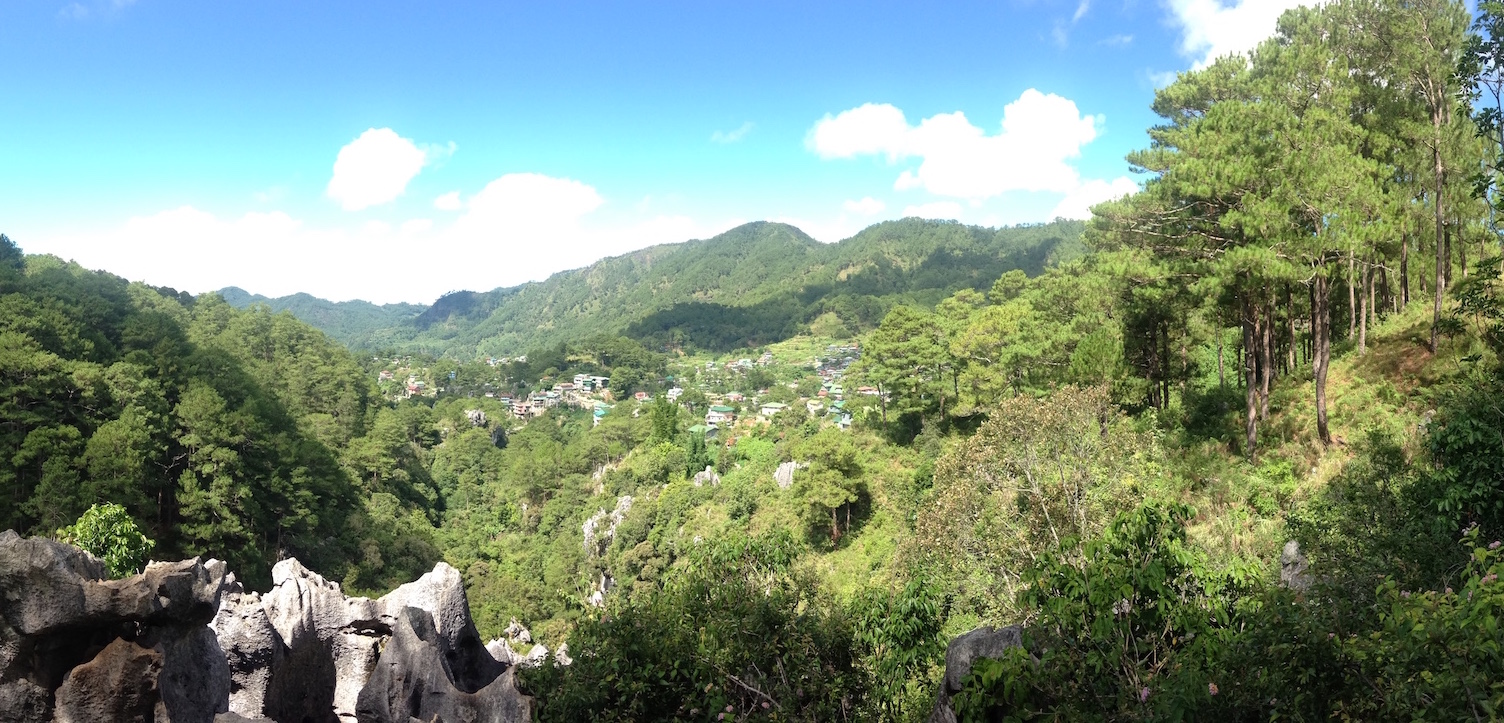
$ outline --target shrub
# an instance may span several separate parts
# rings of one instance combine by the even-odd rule
[[[109,503],[102,505],[94,505],[84,512],[74,525],[57,530],[58,539],[86,550],[104,562],[110,576],[118,578],[138,573],[142,568],[155,544],[141,532],[125,508],[117,504]]]

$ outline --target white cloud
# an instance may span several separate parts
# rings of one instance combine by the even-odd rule
[[[346,211],[358,210],[392,201],[404,192],[408,183],[417,175],[428,161],[429,156],[409,139],[403,138],[389,128],[371,129],[366,131],[339,151],[333,167],[333,174],[326,190],[328,197],[338,201]]]
[[[940,201],[906,207],[901,214],[902,217],[918,217],[930,219],[951,220],[958,220],[963,214],[963,210],[960,204],[952,201]]]
[[[754,129],[754,122],[748,121],[743,123],[740,127],[730,131],[716,131],[712,134],[710,139],[712,142],[725,144],[738,142]]]
[[[1220,0],[1166,0],[1173,21],[1183,31],[1179,51],[1183,56],[1193,59],[1196,68],[1205,67],[1218,58],[1229,54],[1249,51],[1274,32],[1278,18],[1285,10],[1313,3],[1296,0],[1237,0],[1231,5],[1226,5]]]
[[[1105,201],[1118,199],[1138,191],[1138,185],[1129,177],[1119,177],[1110,182],[1102,180],[1089,180],[1070,192],[1056,206],[1051,214],[1052,218],[1087,219],[1091,217],[1090,207]]]
[[[1090,5],[1089,0],[1080,0],[1076,10],[1072,18],[1072,23],[1079,22],[1087,13]]]
[[[544,241],[542,238],[516,238],[530,234],[545,236],[575,227],[581,217],[599,207],[604,202],[593,187],[575,180],[555,178],[539,174],[520,173],[505,175],[491,182],[467,202],[467,211],[455,224],[455,228],[465,233],[497,234],[497,241]]]
[[[922,159],[918,169],[902,171],[894,185],[897,190],[921,188],[940,196],[978,200],[1017,190],[1066,192],[1078,186],[1080,176],[1067,160],[1079,156],[1081,147],[1096,137],[1101,118],[1082,115],[1072,100],[1030,89],[1005,107],[1000,133],[993,135],[970,123],[962,112],[934,115],[911,127],[901,110],[891,105],[870,103],[820,120],[812,129],[805,144],[823,158],[849,158],[864,155],[885,155],[891,163],[910,158]]]
[[[441,224],[425,217],[388,222],[374,219],[321,228],[277,212],[223,217],[189,206],[131,218],[120,224],[63,233],[18,233],[17,239],[28,253],[51,253],[131,279],[167,285],[197,293],[233,285],[274,297],[302,291],[333,300],[360,298],[380,303],[397,301],[428,302],[454,289],[486,290],[542,279],[555,272],[585,266],[602,257],[630,252],[649,245],[709,237],[731,228],[733,222],[706,223],[683,216],[639,212],[627,206],[602,219],[605,201],[592,186],[578,181],[535,174],[510,174],[496,179],[468,198],[459,217]]]
[[[438,196],[433,203],[433,207],[439,210],[450,211],[457,211],[463,209],[463,202],[461,201],[459,191],[454,191]]]
[[[1127,46],[1132,43],[1134,36],[1130,34],[1116,34],[1098,41],[1098,44],[1111,47]]]
[[[884,203],[869,196],[858,200],[848,200],[843,203],[843,208],[845,211],[866,216],[871,216],[882,212],[886,207]]]

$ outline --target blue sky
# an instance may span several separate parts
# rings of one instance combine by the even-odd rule
[[[876,221],[913,214],[994,226],[1084,214],[1090,203],[1134,189],[1123,155],[1145,144],[1154,87],[1214,55],[1246,49],[1271,32],[1278,12],[1294,0],[1037,0],[978,3],[667,3],[297,2],[211,3],[182,0],[10,0],[0,5],[7,56],[0,73],[0,228],[27,251],[52,253],[135,279],[200,292],[234,284],[269,296],[304,291],[331,298],[427,302],[449,289],[509,286],[650,244],[706,237],[748,220],[792,222],[822,241],[837,241]]]

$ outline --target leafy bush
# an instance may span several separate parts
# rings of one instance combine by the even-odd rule
[[[615,597],[605,613],[582,619],[568,643],[575,662],[569,667],[549,665],[524,673],[524,684],[542,699],[540,718],[545,721],[605,720],[704,721],[735,719],[824,721],[850,718],[860,696],[850,629],[841,609],[830,606],[810,579],[793,569],[799,546],[787,533],[753,537],[734,535],[694,546],[661,586],[626,597]]]
[[[124,507],[111,503],[93,505],[71,526],[58,530],[57,537],[62,541],[84,549],[104,562],[110,575],[119,578],[139,573],[156,543],[142,534]]]
[[[1087,543],[1079,558],[1067,547],[1046,555],[1024,575],[1024,602],[1037,618],[1029,627],[1025,644],[1038,655],[1037,661],[1022,649],[997,660],[978,660],[955,701],[958,713],[966,720],[1094,720],[1182,720],[1209,702],[1220,684],[1227,684],[1221,662],[1242,618],[1239,600],[1255,579],[1250,569],[1210,570],[1202,553],[1186,543],[1185,524],[1194,511],[1180,504],[1147,504],[1117,517],[1105,534]]]

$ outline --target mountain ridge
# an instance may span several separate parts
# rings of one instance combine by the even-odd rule
[[[237,306],[259,303],[286,310],[348,344],[366,348],[417,351],[457,357],[506,356],[591,335],[623,333],[667,347],[687,344],[722,349],[784,339],[823,316],[838,333],[854,333],[874,326],[889,306],[899,302],[931,305],[964,286],[985,290],[1003,272],[1018,268],[1031,276],[1081,253],[1082,222],[1063,220],[995,229],[911,218],[875,224],[842,241],[824,245],[793,225],[766,221],[746,223],[709,238],[654,245],[554,274],[542,280],[484,291],[462,290],[443,295],[431,305],[375,305],[368,302],[328,302],[304,294],[268,300],[231,287],[225,300]]]

